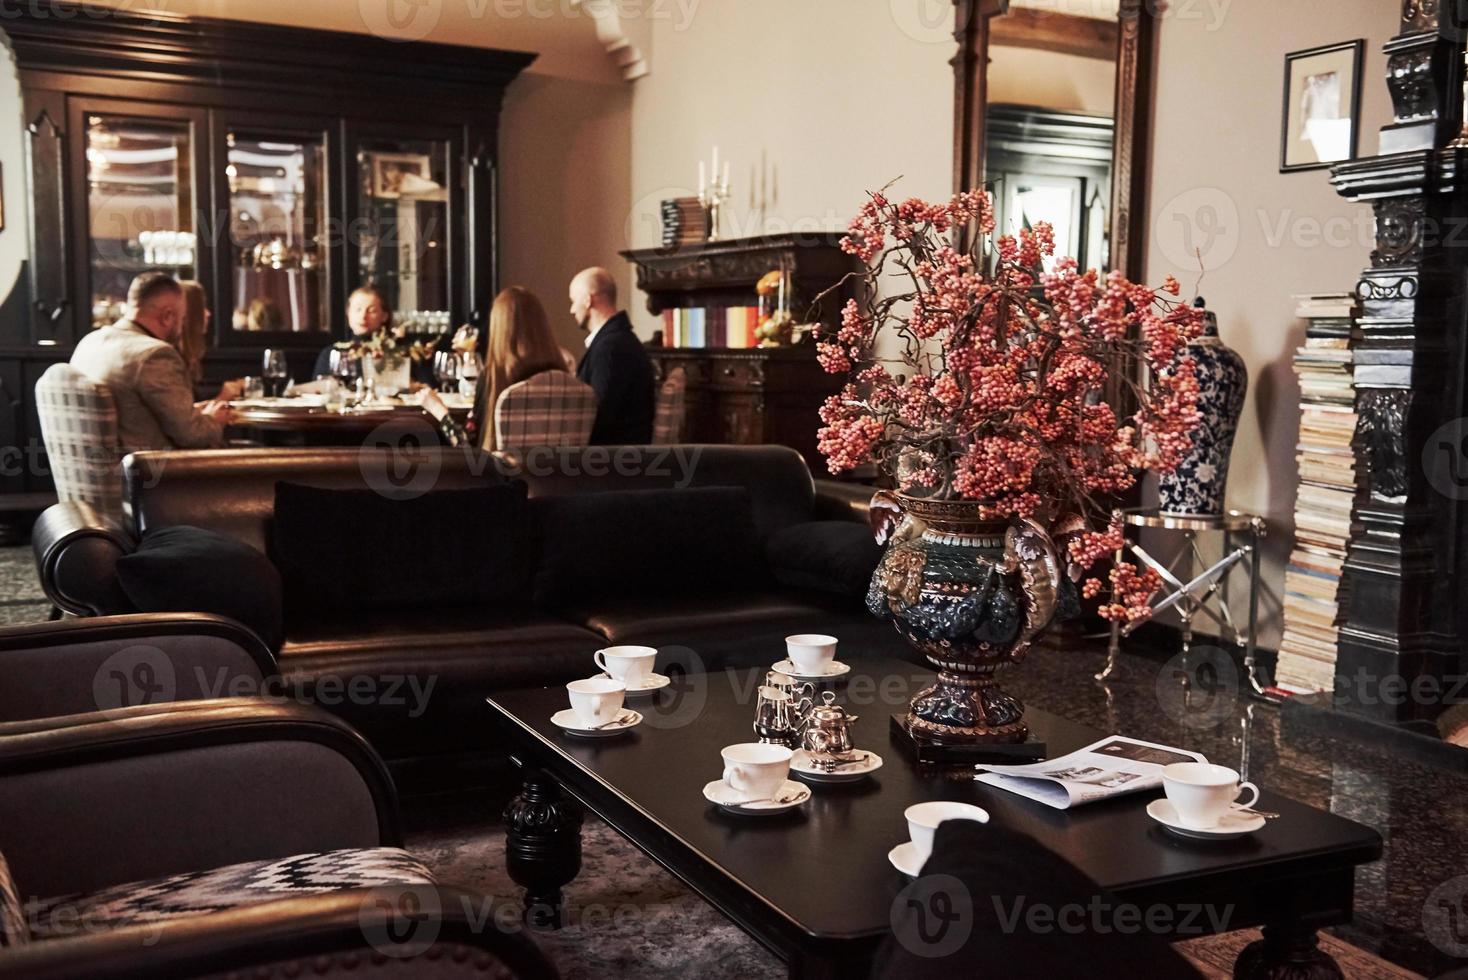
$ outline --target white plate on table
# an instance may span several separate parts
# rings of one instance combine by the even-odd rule
[[[829,772],[819,766],[805,749],[795,751],[791,761],[791,771],[807,781],[818,783],[846,783],[858,781],[881,768],[883,762],[880,756],[872,752],[864,750],[857,750],[852,754],[865,757],[858,763],[841,763],[835,771]]]
[[[592,728],[586,727],[574,709],[566,708],[553,715],[551,721],[569,735],[587,738],[605,738],[615,736],[634,727],[644,719],[638,711],[624,708],[620,713],[617,720],[608,725]]]
[[[709,783],[703,789],[703,796],[726,812],[740,815],[755,816],[778,815],[799,807],[810,799],[812,794],[810,788],[798,782],[786,779],[777,789],[772,800],[741,805],[739,801],[748,798],[748,794],[740,792],[720,778]],[[775,802],[774,799],[782,799],[787,802]]]
[[[1255,832],[1265,826],[1266,818],[1258,813],[1243,808],[1229,809],[1213,828],[1197,829],[1182,824],[1172,803],[1166,797],[1151,801],[1146,808],[1147,814],[1174,834],[1196,840],[1227,840],[1242,837]]]
[[[270,410],[287,409],[315,409],[325,407],[326,397],[318,395],[303,395],[288,397],[265,397],[241,399],[230,402],[231,407],[243,409],[266,409]]]
[[[785,659],[773,665],[771,669],[775,672],[802,681],[827,681],[836,679],[844,676],[850,672],[852,668],[842,662],[833,660],[828,664],[823,672],[811,674],[802,672],[791,660]]]

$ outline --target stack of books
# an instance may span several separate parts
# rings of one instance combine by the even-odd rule
[[[1301,393],[1301,416],[1297,454],[1299,484],[1295,513],[1295,539],[1285,577],[1284,628],[1274,686],[1290,695],[1333,688],[1338,634],[1346,599],[1340,578],[1351,533],[1353,503],[1359,486],[1353,442],[1357,421],[1353,383],[1353,325],[1358,306],[1351,294],[1298,296],[1297,315],[1308,321],[1304,346],[1297,349],[1293,362]]]
[[[679,308],[663,310],[663,334],[665,346],[700,348],[751,348],[757,346],[755,330],[759,323],[759,309],[753,306],[735,307]]]
[[[662,248],[674,248],[706,242],[708,235],[708,215],[698,197],[682,197],[661,202],[662,232]]]

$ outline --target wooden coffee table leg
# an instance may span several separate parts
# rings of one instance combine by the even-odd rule
[[[546,773],[529,766],[522,766],[522,791],[509,803],[504,815],[506,827],[506,863],[509,876],[524,889],[525,924],[532,929],[559,929],[562,923],[562,887],[574,880],[580,868],[582,813],[579,805],[566,795],[558,783]]]
[[[1344,980],[1344,975],[1333,958],[1318,947],[1318,936],[1315,928],[1298,923],[1265,925],[1262,930],[1263,938],[1248,945],[1237,958],[1233,973],[1235,980]]]

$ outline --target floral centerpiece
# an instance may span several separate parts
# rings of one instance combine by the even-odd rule
[[[412,363],[427,360],[432,357],[437,341],[425,343],[420,341],[405,342],[405,335],[385,325],[368,335],[335,344],[336,348],[348,352],[351,357],[361,362],[363,377],[374,382],[381,394],[391,394],[407,390],[410,384]]]
[[[865,262],[863,299],[846,303],[838,330],[822,330],[816,353],[826,371],[849,375],[843,390],[822,406],[819,445],[833,474],[874,462],[896,488],[873,499],[874,528],[887,548],[868,595],[869,610],[888,620],[940,670],[939,684],[915,698],[907,721],[915,735],[958,741],[1023,740],[1023,707],[993,683],[999,664],[1016,660],[1080,590],[1088,599],[1108,594],[1099,611],[1108,618],[1134,620],[1148,615],[1147,599],[1159,584],[1156,573],[1117,562],[1104,582],[1088,570],[1122,544],[1122,530],[1103,501],[1132,487],[1142,469],[1169,471],[1187,449],[1198,419],[1196,385],[1186,344],[1201,331],[1201,312],[1162,296],[1180,292],[1170,277],[1160,290],[1130,282],[1119,273],[1082,272],[1073,258],[1054,258],[1053,230],[1044,221],[993,240],[994,218],[989,195],[976,189],[939,204],[910,198],[897,204],[874,192],[853,221],[841,247]],[[964,232],[973,245],[960,251],[949,240]],[[1120,392],[1125,415],[1105,396]]]

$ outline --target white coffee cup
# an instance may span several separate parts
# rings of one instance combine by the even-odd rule
[[[1259,799],[1259,791],[1254,784],[1241,781],[1237,771],[1224,766],[1207,763],[1188,762],[1169,765],[1162,770],[1164,792],[1174,809],[1181,824],[1191,829],[1206,830],[1217,826],[1221,818],[1234,806],[1242,790],[1247,790],[1252,794],[1248,802],[1239,805],[1244,808],[1252,807]]]
[[[751,799],[766,799],[772,797],[787,778],[793,751],[785,746],[761,743],[742,743],[725,747],[721,752],[725,765],[723,780],[742,796]]]
[[[988,821],[989,815],[983,808],[965,803],[944,801],[930,801],[909,806],[904,812],[907,821],[910,838],[924,863],[931,854],[935,832],[940,823],[950,820],[971,820],[983,823]]]
[[[621,681],[629,688],[639,686],[646,682],[651,674],[657,652],[655,648],[643,646],[613,646],[596,651],[594,655],[594,663],[612,678]]]
[[[835,656],[838,640],[834,636],[815,634],[801,634],[786,637],[787,655],[791,662],[805,675],[816,675],[825,673]]]
[[[616,718],[623,708],[626,686],[620,681],[599,676],[570,682],[566,685],[572,708],[585,727],[590,727],[608,724]]]

